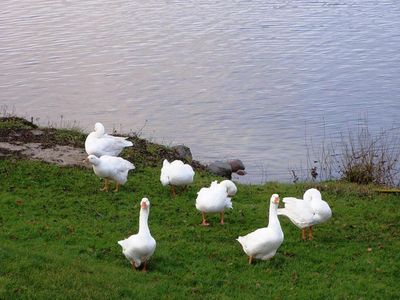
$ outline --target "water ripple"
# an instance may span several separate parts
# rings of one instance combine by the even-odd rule
[[[28,5],[22,1],[4,0],[0,17],[0,103],[16,109],[18,113],[37,117],[44,123],[57,121],[61,115],[70,120],[76,120],[88,130],[98,120],[110,127],[138,130],[145,124],[143,135],[167,143],[184,143],[190,146],[196,158],[207,161],[229,157],[240,157],[249,168],[248,180],[255,182],[274,179],[289,180],[290,170],[306,162],[306,138],[312,139],[317,149],[326,136],[336,138],[366,115],[372,128],[389,127],[398,123],[400,84],[400,34],[400,4],[396,1],[335,0],[319,1],[292,0],[284,1],[125,1],[31,0]]]

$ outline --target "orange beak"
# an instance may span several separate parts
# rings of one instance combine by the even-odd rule
[[[279,204],[280,199],[278,198],[280,197],[275,197],[274,202],[275,204]]]
[[[142,202],[144,203],[141,203],[141,208],[145,209],[146,207],[147,209],[147,205],[146,202]]]

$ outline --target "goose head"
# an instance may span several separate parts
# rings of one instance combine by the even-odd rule
[[[303,196],[303,199],[308,201],[317,200],[322,200],[322,197],[320,191],[314,188],[311,188],[306,191]]]
[[[142,198],[141,203],[141,209],[143,209],[148,210],[148,209],[150,206],[150,200],[149,202],[148,198]]]
[[[97,136],[101,136],[104,135],[105,131],[105,129],[102,123],[98,122],[95,125],[94,130]]]
[[[100,163],[100,159],[96,156],[94,155],[90,155],[86,158],[87,162],[88,160],[90,164],[91,162],[91,164],[96,166],[97,165]]]
[[[224,180],[219,183],[224,186],[225,186],[228,196],[230,197],[234,196],[237,192],[237,188],[235,184],[230,180]]]
[[[273,194],[270,199],[270,203],[276,205],[278,205],[280,201],[279,196],[278,194]]]

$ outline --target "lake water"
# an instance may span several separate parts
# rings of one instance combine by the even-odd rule
[[[59,0],[3,0],[0,15],[0,104],[20,115],[36,118],[41,124],[75,121],[86,131],[91,131],[95,122],[102,121],[109,130],[140,131],[142,136],[169,145],[184,143],[191,148],[194,158],[206,162],[218,159],[241,158],[250,172],[240,180],[247,182],[274,180],[289,181],[291,168],[301,173],[306,166],[308,145],[317,151],[324,139],[337,139],[340,134],[356,129],[359,120],[367,118],[371,130],[400,127],[400,2],[380,0],[278,1],[209,1]]]

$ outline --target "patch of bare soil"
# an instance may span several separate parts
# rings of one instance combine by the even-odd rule
[[[88,167],[88,164],[84,164],[83,161],[87,156],[86,152],[83,149],[70,146],[62,145],[56,145],[51,148],[46,148],[40,143],[18,143],[0,142],[0,156],[6,156],[15,155],[36,160],[39,160],[60,165],[61,166],[83,166]]]

